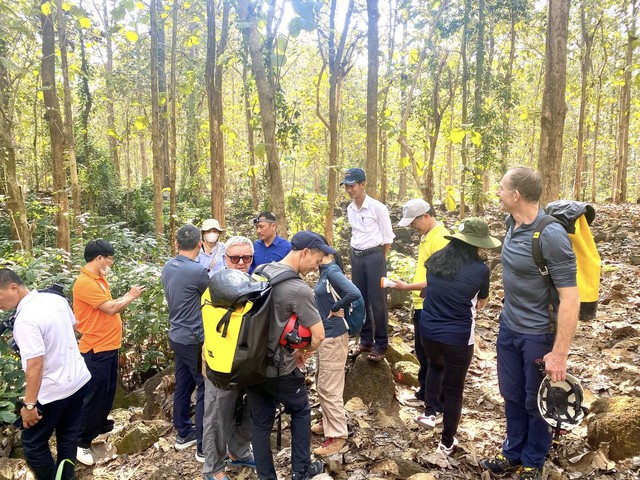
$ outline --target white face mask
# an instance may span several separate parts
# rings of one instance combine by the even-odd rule
[[[215,232],[208,232],[210,233],[206,233],[204,237],[205,241],[209,243],[213,243],[217,242],[219,238],[219,234]]]
[[[105,277],[109,275],[111,271],[111,267],[108,265],[107,264],[106,259],[104,259],[104,266],[105,264],[104,270],[101,266],[100,269],[100,273],[102,277]]]

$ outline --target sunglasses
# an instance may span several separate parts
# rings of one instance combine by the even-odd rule
[[[253,255],[234,256],[226,255],[229,260],[230,260],[232,264],[238,264],[241,259],[242,259],[243,263],[247,264],[251,262],[253,258]]]

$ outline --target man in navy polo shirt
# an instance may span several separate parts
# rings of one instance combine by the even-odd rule
[[[501,253],[503,271],[504,301],[497,342],[497,367],[500,392],[505,401],[506,435],[501,452],[493,458],[480,460],[480,466],[498,476],[518,469],[517,480],[541,480],[545,458],[552,444],[552,433],[537,409],[537,394],[542,378],[535,361],[541,358],[545,361],[545,369],[555,383],[566,378],[567,358],[578,320],[580,303],[576,279],[576,260],[568,235],[560,223],[550,223],[539,236],[540,246],[554,287],[548,285],[532,258],[532,240],[537,224],[546,215],[539,205],[542,189],[542,180],[539,172],[530,168],[518,167],[509,170],[502,179],[497,192],[502,210],[508,213],[506,234]],[[552,293],[554,301],[553,322],[549,317],[548,300]]]
[[[256,266],[282,260],[291,250],[291,243],[277,234],[276,216],[271,212],[267,211],[263,211],[253,220],[258,238],[254,243],[254,256],[250,270],[250,274]]]
[[[353,353],[355,355],[366,352],[368,360],[379,362],[383,360],[388,346],[388,335],[387,331],[388,319],[386,293],[380,284],[380,278],[387,276],[386,258],[395,235],[393,232],[388,210],[386,206],[366,194],[365,172],[359,168],[348,169],[340,185],[344,185],[346,192],[352,200],[347,209],[348,219],[352,230],[351,247],[352,281],[362,293],[367,311],[365,322],[360,335],[360,343]]]

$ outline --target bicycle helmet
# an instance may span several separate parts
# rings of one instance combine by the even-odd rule
[[[560,428],[568,431],[572,429],[580,423],[584,417],[584,408],[582,407],[583,395],[583,391],[580,382],[572,375],[567,372],[565,381],[556,382],[552,382],[550,375],[546,375],[543,379],[539,388],[537,399],[538,408],[544,420],[553,428]]]

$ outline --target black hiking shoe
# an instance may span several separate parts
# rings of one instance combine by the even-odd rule
[[[480,460],[479,465],[484,470],[489,470],[492,474],[500,476],[514,471],[520,468],[520,464],[511,463],[501,452],[492,458],[487,458]]]
[[[518,473],[517,479],[522,480],[542,480],[542,471],[534,467],[522,467]]]
[[[311,462],[307,469],[302,472],[294,472],[292,475],[292,480],[307,480],[312,478],[324,472],[324,463],[320,461],[314,461],[316,462]]]

